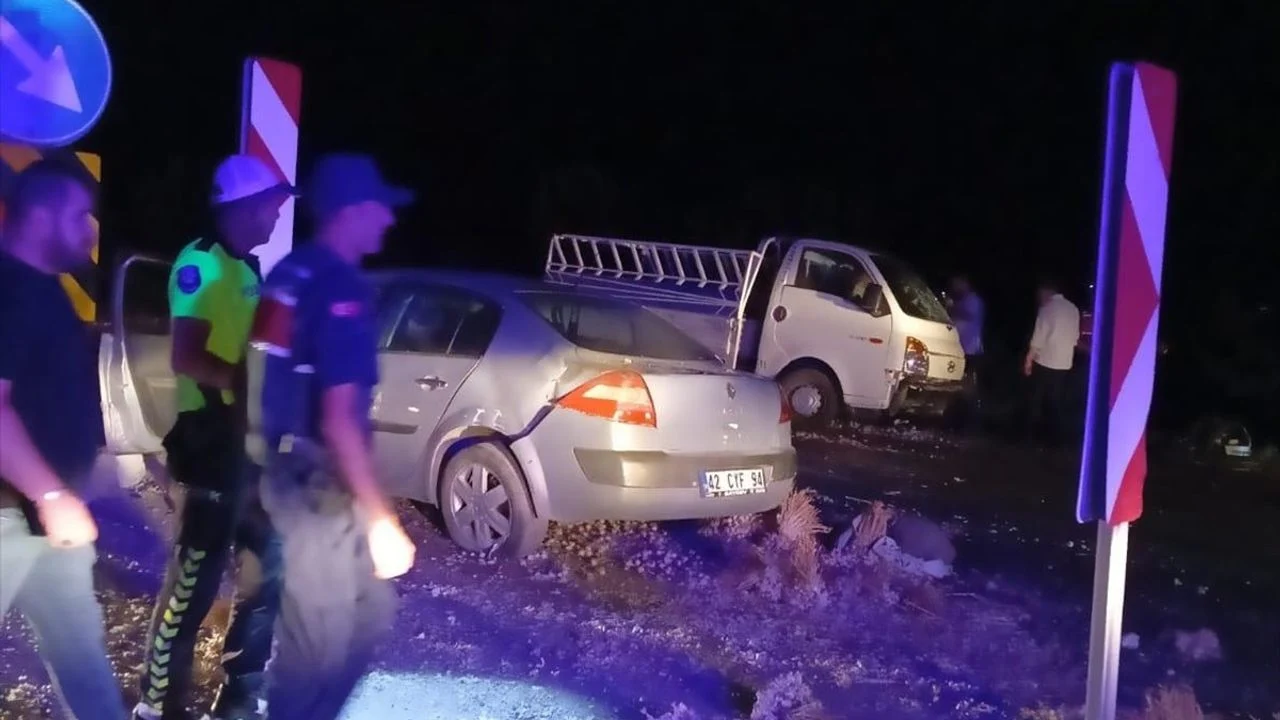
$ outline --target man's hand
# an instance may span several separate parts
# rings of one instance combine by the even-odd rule
[[[53,546],[61,548],[73,548],[93,543],[98,538],[98,529],[86,506],[79,498],[67,491],[55,491],[45,495],[36,504],[40,521],[44,527],[48,540]]]
[[[1032,376],[1034,364],[1034,357],[1029,353],[1024,360],[1023,371],[1024,376],[1028,377]]]
[[[375,575],[381,579],[391,579],[405,574],[413,565],[417,548],[404,531],[394,514],[386,513],[370,519],[367,538],[371,555],[375,568]]]

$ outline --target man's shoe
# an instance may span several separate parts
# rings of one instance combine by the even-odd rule
[[[147,705],[140,703],[135,707],[131,716],[131,720],[194,720],[193,716],[184,710],[159,712]]]
[[[202,720],[267,720],[267,708],[266,701],[256,699],[246,704],[234,707],[228,706],[220,708],[215,707],[214,713],[204,715]]]
[[[266,720],[266,702],[263,697],[265,686],[263,673],[231,677],[219,690],[210,712],[205,720]]]

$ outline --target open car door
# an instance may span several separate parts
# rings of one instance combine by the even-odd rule
[[[99,351],[99,369],[104,419],[108,449],[114,454],[155,454],[163,451],[162,440],[176,419],[176,385],[170,364],[171,343],[167,289],[171,263],[159,257],[136,254],[123,259],[114,273],[110,323],[102,338]]]

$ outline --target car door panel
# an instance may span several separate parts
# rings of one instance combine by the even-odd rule
[[[432,500],[422,496],[427,485],[419,475],[427,441],[441,420],[458,388],[479,359],[405,353],[383,353],[379,359],[381,380],[375,398],[373,412],[373,426],[375,433],[375,456],[379,476],[393,495],[421,500]],[[423,382],[427,378],[436,382]]]
[[[162,258],[145,255],[131,255],[118,265],[114,277],[110,327],[102,336],[99,357],[99,370],[108,450],[115,454],[154,454],[162,451],[162,440],[176,418],[176,382],[170,366],[171,342],[168,313],[167,284],[171,263]]]
[[[385,334],[386,345],[379,356],[380,381],[375,396],[372,418],[375,432],[375,461],[379,476],[393,495],[432,502],[425,494],[428,483],[422,475],[430,440],[458,391],[482,356],[497,324],[476,323],[476,316],[468,313],[467,308],[478,304],[487,307],[487,314],[496,313],[496,308],[486,306],[473,295],[455,289],[424,285],[411,285],[392,290],[392,294],[408,292],[410,299],[394,319],[395,327]]]
[[[766,318],[761,355],[770,366],[771,373],[777,373],[789,362],[802,358],[815,358],[826,362],[834,370],[846,396],[859,406],[883,405],[887,380],[885,372],[893,323],[891,315],[873,316],[850,298],[873,280],[864,263],[848,253],[799,245],[792,249],[785,282],[774,295],[772,309]],[[845,274],[836,279],[815,279],[811,261],[804,259],[820,255],[823,263],[840,265]]]

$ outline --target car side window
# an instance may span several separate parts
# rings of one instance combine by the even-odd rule
[[[603,312],[595,307],[587,305],[579,308],[574,319],[576,334],[578,338],[595,346],[612,348],[621,353],[631,352],[636,345],[635,330],[633,323],[620,321],[617,313]]]
[[[410,296],[387,346],[390,351],[422,354],[479,357],[484,353],[496,332],[501,313],[496,304],[464,291],[440,287],[416,287]]]
[[[806,249],[802,254],[795,286],[859,303],[874,280],[858,259],[849,254],[823,249]]]
[[[376,291],[377,324],[379,341],[377,346],[381,349],[388,348],[407,306],[413,296],[412,288],[401,284],[396,285],[378,285]]]
[[[501,316],[501,311],[497,305],[486,301],[476,299],[463,311],[461,322],[448,351],[450,356],[467,357],[479,357],[483,356],[497,331]]]

